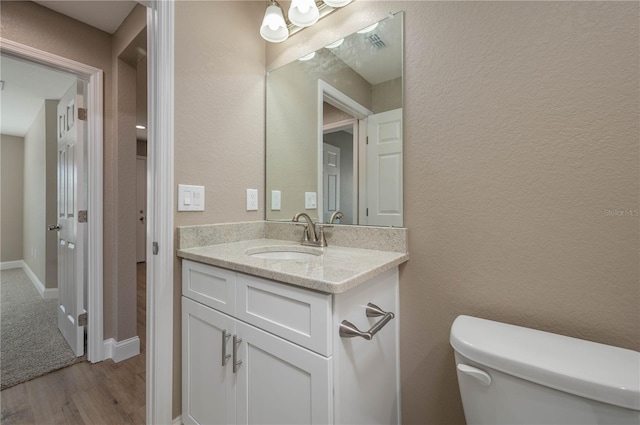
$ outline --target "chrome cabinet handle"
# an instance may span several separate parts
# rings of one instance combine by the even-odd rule
[[[48,228],[49,231],[57,231],[61,230],[61,227],[58,225],[49,225]]]
[[[372,303],[368,303],[366,309],[366,317],[376,317],[383,316],[382,319],[377,322],[366,332],[361,331],[352,323],[346,320],[343,320],[340,325],[339,332],[339,337],[346,338],[361,337],[370,341],[376,333],[386,325],[389,321],[395,317],[394,313],[384,311],[380,308]]]
[[[237,360],[238,354],[237,355],[238,347],[242,341],[242,339],[237,337],[237,335],[233,335],[233,373],[237,373],[239,367],[242,362],[242,360]]]
[[[226,354],[227,348],[227,342],[231,335],[229,332],[228,334],[225,328],[222,332],[222,367],[226,366],[228,361],[231,356],[231,354]]]

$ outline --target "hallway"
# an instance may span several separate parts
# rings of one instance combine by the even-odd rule
[[[137,323],[141,354],[119,363],[108,360],[94,364],[82,362],[7,389],[0,392],[1,415],[0,421],[3,425],[16,424],[93,424],[145,424],[145,399],[146,281],[146,263],[137,263]]]

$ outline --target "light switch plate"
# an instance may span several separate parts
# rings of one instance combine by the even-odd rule
[[[246,210],[249,211],[257,211],[258,209],[258,190],[256,189],[246,189]]]
[[[305,192],[305,209],[316,209],[317,207],[317,193],[315,192]]]
[[[281,208],[281,191],[279,190],[272,190],[271,193],[271,210],[274,211],[279,211]]]
[[[178,211],[204,211],[204,205],[205,188],[204,186],[188,185],[178,184]]]

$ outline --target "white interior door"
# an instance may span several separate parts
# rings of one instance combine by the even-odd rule
[[[333,212],[338,211],[340,207],[340,148],[326,143],[324,143],[323,156],[323,179],[324,185],[323,194],[323,221],[327,221]]]
[[[84,326],[79,325],[79,316],[86,312],[84,300],[86,223],[78,223],[79,210],[86,210],[86,183],[84,143],[86,131],[86,121],[78,120],[78,108],[83,107],[84,82],[78,81],[71,86],[58,105],[58,156],[57,160],[58,182],[58,298],[59,302],[58,313],[58,327],[77,357],[84,354]]]
[[[394,226],[401,227],[403,223],[403,179],[402,156],[402,108],[368,116],[367,133],[368,138],[367,153],[367,175],[366,184],[368,213],[366,219],[368,225],[387,226]]]
[[[136,237],[136,260],[138,263],[146,261],[146,231],[147,227],[146,210],[146,198],[147,168],[146,157],[137,157],[137,207],[137,215],[138,219]]]

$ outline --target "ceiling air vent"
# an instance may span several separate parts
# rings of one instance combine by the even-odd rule
[[[386,45],[383,40],[382,40],[378,34],[375,33],[368,36],[367,35],[367,40],[370,42],[373,47],[380,49],[386,47]]]

